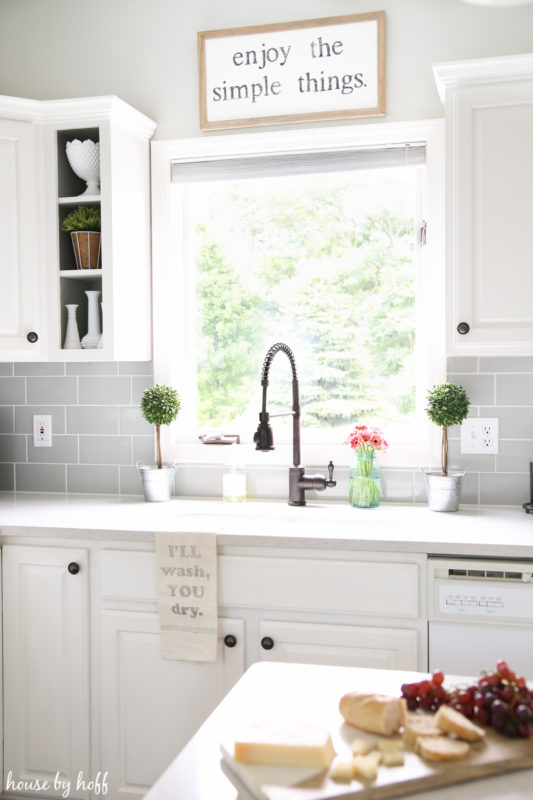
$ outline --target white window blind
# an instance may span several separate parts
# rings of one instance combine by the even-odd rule
[[[173,160],[171,164],[171,180],[176,183],[190,183],[206,181],[237,180],[252,178],[359,170],[399,167],[423,164],[426,159],[426,143],[410,143],[408,144],[380,146],[357,149],[342,149],[232,157],[223,157],[188,160]]]

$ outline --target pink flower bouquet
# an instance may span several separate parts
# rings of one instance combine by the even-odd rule
[[[377,450],[384,450],[388,447],[388,443],[385,439],[383,433],[379,427],[369,427],[365,425],[356,425],[345,440],[345,444],[349,444],[355,451],[370,452]]]
[[[379,506],[381,497],[381,484],[378,467],[374,465],[375,450],[384,450],[389,446],[380,428],[363,425],[356,425],[345,441],[357,453],[357,460],[350,470],[349,500],[351,505],[356,507],[369,508]]]

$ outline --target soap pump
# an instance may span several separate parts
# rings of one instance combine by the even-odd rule
[[[246,500],[246,476],[244,466],[239,460],[237,451],[238,443],[232,443],[229,448],[229,457],[225,465],[223,475],[223,487],[222,498],[224,502],[242,502]]]

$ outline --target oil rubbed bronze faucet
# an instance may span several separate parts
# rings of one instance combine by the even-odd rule
[[[293,415],[293,466],[289,468],[289,499],[288,504],[292,506],[306,506],[305,491],[311,489],[321,491],[327,488],[336,486],[333,476],[334,465],[331,460],[328,465],[328,479],[319,474],[309,476],[305,475],[305,469],[300,463],[300,417],[299,388],[294,353],[285,343],[275,343],[268,351],[264,360],[261,374],[262,398],[262,410],[259,415],[259,425],[254,437],[256,449],[265,452],[274,449],[273,442],[273,434],[269,422],[270,416],[275,417]],[[292,392],[293,402],[292,411],[269,415],[266,409],[267,397],[268,377],[271,364],[274,357],[280,350],[286,354],[290,362],[292,373]]]

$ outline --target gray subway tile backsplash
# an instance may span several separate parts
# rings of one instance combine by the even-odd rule
[[[71,493],[112,494],[119,494],[119,467],[108,465],[67,465],[67,491]]]
[[[533,406],[533,374],[496,374],[496,405],[519,406]]]
[[[0,491],[4,492],[9,491],[14,491],[15,487],[15,465],[6,463],[0,463]]]
[[[127,376],[84,376],[78,378],[79,384],[79,404],[84,405],[131,405],[131,377]]]
[[[52,435],[52,447],[48,448],[42,447],[34,447],[33,443],[32,436],[25,437],[28,441],[28,462],[44,464],[61,463],[61,464],[78,463],[79,458],[78,445],[78,437],[66,435]]]
[[[78,403],[78,392],[77,379],[73,377],[57,376],[50,376],[44,377],[32,376],[26,378],[27,392],[27,403],[35,405],[41,403],[51,405],[74,405]]]
[[[119,408],[116,406],[71,406],[66,408],[66,423],[68,433],[77,434],[119,434]]]
[[[0,491],[36,491],[141,495],[142,488],[135,462],[154,463],[153,429],[140,414],[139,404],[142,391],[154,382],[152,362],[106,362],[100,363],[34,364],[0,364]],[[533,358],[452,357],[448,359],[448,379],[465,387],[471,400],[470,416],[497,417],[500,422],[500,451],[498,455],[463,456],[460,452],[460,427],[450,428],[450,463],[467,471],[463,481],[462,502],[466,504],[522,504],[529,496],[529,460],[533,460]],[[424,503],[426,499],[424,478],[420,468],[382,468],[382,482],[385,501],[405,503]],[[220,496],[222,485],[222,467],[218,465],[188,465],[178,465],[176,473],[177,495]],[[248,496],[287,499],[287,476],[285,468],[249,469],[247,477]],[[34,448],[32,441],[32,416],[37,413],[52,415],[52,448]],[[338,485],[329,495],[330,499],[344,500],[348,490],[348,470],[341,467],[336,472]],[[309,500],[320,502],[324,496],[318,494]]]
[[[487,374],[460,374],[448,373],[448,380],[451,382],[461,384],[465,389],[470,399],[472,405],[479,405],[483,403],[485,405],[494,403],[494,376]]]
[[[63,464],[43,464],[17,463],[15,466],[15,485],[16,491],[35,492],[63,492],[67,491],[66,476],[67,467]]]
[[[9,434],[14,432],[14,408],[10,406],[0,406],[0,434]]]
[[[31,434],[33,429],[33,416],[38,414],[51,415],[52,435],[67,433],[65,424],[66,408],[64,405],[52,406],[41,404],[34,406],[31,405],[27,406],[18,405],[14,407],[15,423],[15,433],[22,434]]]
[[[127,465],[132,464],[132,437],[128,436],[83,435],[79,437],[80,449],[80,455],[79,460],[80,464],[90,464],[95,465],[102,464]]]
[[[26,404],[26,379],[22,377],[0,377],[0,405],[11,405]]]

